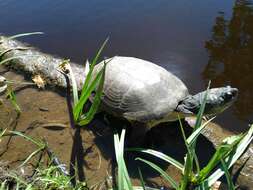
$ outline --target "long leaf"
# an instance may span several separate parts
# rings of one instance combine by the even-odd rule
[[[126,150],[132,151],[136,151],[146,153],[152,155],[161,159],[171,164],[179,169],[183,172],[183,167],[184,167],[181,163],[169,156],[168,156],[161,152],[154,150],[150,149],[136,148],[130,148]]]
[[[222,168],[223,168],[226,178],[228,186],[228,189],[231,190],[235,190],[234,184],[233,184],[231,176],[229,173],[227,166],[224,161],[225,160],[221,159]]]
[[[1,61],[0,60],[0,65],[4,64],[15,59],[18,59],[24,57],[22,56],[12,56],[14,57],[7,58]]]
[[[116,158],[118,166],[118,190],[124,190],[123,177],[122,161],[120,157],[119,143],[119,139],[118,134],[114,134],[114,143]]]
[[[194,127],[194,131],[198,129],[201,125],[202,119],[204,113],[206,102],[207,96],[209,92],[210,85],[210,81],[209,81],[207,89],[205,93],[204,94],[204,98],[203,98],[201,106],[198,112],[197,117],[196,123]]]
[[[124,141],[126,132],[124,128],[121,133],[119,148],[120,148],[120,157],[122,161],[123,165],[121,166],[123,167],[124,181],[125,186],[128,190],[132,190],[133,189],[132,186],[128,172],[126,166],[124,159]]]
[[[103,92],[103,88],[105,76],[105,72],[106,66],[105,64],[102,71],[102,76],[100,77],[98,82],[99,84],[98,88],[90,109],[89,110],[87,114],[85,114],[85,118],[80,121],[79,124],[79,125],[83,126],[81,125],[87,125],[93,118],[97,111],[101,101],[101,99]]]
[[[15,50],[27,50],[30,48],[26,47],[14,47],[16,48],[11,48],[7,49],[4,51],[0,53],[0,58],[5,54],[8,52]]]
[[[99,50],[96,55],[91,64],[89,68],[89,71],[85,79],[85,80],[84,84],[82,88],[81,95],[80,99],[81,99],[74,108],[74,117],[76,121],[80,115],[84,104],[87,100],[84,101],[85,98],[88,92],[88,87],[91,82],[92,76],[93,71],[98,59],[99,58],[101,53],[103,50],[109,39],[108,37],[104,42]],[[101,71],[97,74],[96,78],[99,74],[100,76]],[[90,93],[87,95],[90,96]],[[87,68],[87,63],[86,66]]]
[[[3,131],[1,128],[0,135],[0,141],[1,143],[1,139],[4,135],[7,129],[6,127]]]
[[[169,175],[158,166],[155,164],[151,162],[141,158],[137,158],[135,159],[141,161],[145,163],[161,174],[164,178],[166,180],[171,184],[173,188],[178,189],[178,185],[176,181],[172,179]]]
[[[243,137],[240,135],[236,136],[233,136],[228,138],[227,137],[228,141],[224,141],[217,149],[215,153],[212,157],[208,163],[200,172],[198,177],[197,178],[197,183],[201,183],[201,181],[205,179],[216,166],[220,163],[221,159],[223,159],[231,152],[232,152],[237,145]]]
[[[34,139],[33,138],[26,135],[20,132],[16,131],[10,131],[11,134],[14,134],[20,136],[33,143],[37,145],[37,146],[43,148],[41,147],[45,147],[45,144]]]
[[[31,32],[29,33],[25,33],[14,35],[7,38],[10,40],[15,39],[21,37],[32,35],[40,35],[45,33],[41,32]]]
[[[193,158],[195,154],[193,153],[188,144],[187,141],[186,137],[181,120],[179,116],[178,115],[180,127],[182,133],[183,139],[185,143],[187,150],[186,156],[185,159],[183,174],[183,176],[180,183],[180,190],[185,190],[187,186],[191,175],[193,164]]]
[[[123,154],[124,152],[124,142],[125,134],[125,130],[126,129],[122,130],[120,140],[117,134],[114,135],[114,144],[115,148],[116,158],[118,165],[118,189],[122,189],[123,190],[127,189],[129,190],[133,190],[133,188],[130,179],[125,163]]]
[[[103,70],[101,70],[96,76],[94,80],[92,81],[90,85],[86,90],[84,94],[82,94],[78,102],[74,108],[74,117],[77,122],[79,117],[79,116],[82,110],[84,105],[90,96],[92,92],[93,91],[94,91],[97,85],[98,85],[103,73]]]
[[[204,128],[214,119],[216,118],[214,117],[212,118],[207,121],[197,129],[187,138],[186,142],[187,142],[190,147],[194,141],[195,142],[197,138],[201,133]]]
[[[97,62],[97,61],[101,54],[103,50],[109,39],[108,37],[103,43],[99,50],[98,51],[94,59],[93,59],[91,64],[90,67],[88,74],[86,77],[85,82],[82,89],[81,95],[85,93],[85,89],[89,86],[88,85],[90,82],[93,70]]]
[[[226,164],[228,169],[237,161],[244,152],[252,140],[253,138],[253,125],[251,125],[251,126],[247,133],[246,133],[241,141],[236,148],[234,153],[232,154],[234,155],[230,155],[226,158],[224,160]],[[203,183],[206,183],[210,188],[223,174],[224,176],[224,171],[220,167],[211,174]]]
[[[20,167],[24,166],[30,159],[41,151],[42,151],[42,148],[40,148],[36,150],[28,156],[24,162],[18,167]]]
[[[143,190],[146,190],[145,185],[145,184],[142,173],[140,168],[138,166],[138,171],[141,183]]]
[[[18,104],[16,98],[16,96],[14,92],[10,87],[8,90],[7,98],[8,97],[9,98],[12,104],[15,108],[16,111],[19,115],[21,113],[21,109]]]

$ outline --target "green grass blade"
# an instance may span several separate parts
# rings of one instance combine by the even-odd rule
[[[141,183],[143,190],[146,190],[145,185],[145,184],[142,173],[140,168],[138,166],[138,171]]]
[[[2,182],[1,183],[0,190],[6,190],[8,186],[6,185],[7,181],[6,180]]]
[[[197,117],[196,123],[194,127],[194,131],[198,129],[201,125],[202,119],[203,116],[206,103],[207,96],[209,92],[210,84],[210,80],[206,91],[204,95],[204,98],[203,98],[201,106],[198,112]]]
[[[91,82],[90,86],[86,89],[85,93],[80,96],[80,98],[73,111],[75,120],[78,121],[78,119],[82,110],[84,105],[88,99],[92,92],[93,91],[94,91],[100,80],[102,76],[103,72],[103,70],[101,70],[96,76],[94,80]]]
[[[122,163],[123,172],[124,176],[124,188],[128,188],[126,189],[131,190],[133,189],[132,186],[128,172],[126,166],[124,159],[124,142],[126,130],[124,128],[121,133],[119,148],[120,148],[120,159]]]
[[[115,134],[114,137],[114,143],[116,158],[118,166],[118,173],[117,171],[118,175],[117,174],[118,178],[118,190],[124,190],[123,177],[123,171],[122,167],[123,169],[122,164],[123,164],[121,159],[120,156],[119,143],[120,145],[119,140],[118,134]]]
[[[146,153],[152,155],[165,161],[171,164],[182,171],[183,171],[183,167],[184,167],[181,163],[169,156],[168,156],[161,152],[154,150],[150,149],[134,148],[130,148],[127,150],[132,151],[136,151]]]
[[[18,167],[20,167],[24,166],[30,159],[41,151],[43,150],[40,148],[36,150],[28,156],[24,162]]]
[[[231,190],[235,190],[235,187],[232,181],[232,179],[229,172],[227,167],[223,159],[221,159],[221,162],[223,170],[225,174],[228,186],[228,189]]]
[[[241,141],[236,148],[234,154],[229,156],[228,157],[224,159],[225,163],[226,164],[228,169],[237,161],[244,152],[248,146],[251,142],[253,138],[253,125],[251,125],[251,126],[247,133],[246,133]],[[212,173],[205,181],[206,185],[207,183],[209,188],[210,187],[223,175],[224,175],[224,172],[220,166],[219,168]]]
[[[133,189],[128,172],[125,164],[124,157],[123,152],[124,154],[124,142],[125,134],[125,130],[126,129],[122,130],[120,140],[117,134],[114,135],[114,143],[116,158],[118,166],[118,189],[121,190],[133,190]]]
[[[209,190],[210,189],[211,190],[209,186],[208,188],[208,185],[205,183],[203,183],[194,188],[194,190]]]
[[[86,77],[85,82],[82,89],[81,95],[83,95],[90,82],[93,70],[103,50],[109,39],[108,37],[103,43],[102,45],[98,51],[94,59],[93,59],[89,69],[88,75]]]
[[[81,95],[80,99],[81,99],[74,108],[74,112],[73,112],[75,120],[77,121],[79,116],[81,115],[81,111],[83,107],[85,101],[84,100],[87,95],[90,83],[91,83],[95,81],[93,81],[91,82],[92,76],[93,71],[99,57],[100,57],[101,53],[103,50],[109,39],[107,38],[102,45],[97,53],[95,57],[92,61],[91,65],[90,65],[88,74],[86,76],[84,84],[82,88]],[[99,75],[101,74],[101,70],[100,70],[97,75]],[[90,92],[88,95],[89,98],[90,94]],[[86,67],[88,67],[87,65],[86,63]],[[103,68],[102,69],[103,71]]]
[[[7,129],[6,127],[3,131],[1,128],[0,135],[0,140],[2,137],[5,133]]]
[[[8,58],[1,61],[0,60],[0,65],[4,64],[15,59],[18,59],[24,57],[22,56],[15,56]]]
[[[9,88],[8,91],[7,96],[10,100],[15,109],[18,114],[22,113],[21,112],[21,109],[18,104],[16,98],[16,96],[13,90]]]
[[[182,189],[185,189],[187,186],[188,181],[191,176],[194,167],[193,162],[194,161],[197,171],[198,174],[200,170],[200,169],[197,156],[195,152],[197,137],[201,131],[201,128],[198,132],[193,135],[190,139],[193,139],[189,142],[191,142],[191,144],[188,143],[184,133],[183,134],[185,142],[187,149],[186,159],[185,166],[185,171],[182,183]],[[196,123],[193,130],[194,132],[201,127],[202,119],[204,113],[206,102],[207,96],[209,92],[210,84],[210,80],[209,83],[200,107],[199,111],[198,111]],[[182,124],[180,121],[180,126],[183,133],[183,129]],[[192,138],[193,137],[195,138]]]
[[[41,32],[31,32],[29,33],[25,33],[14,35],[7,38],[10,40],[15,39],[21,37],[33,35],[40,35],[45,33]]]
[[[119,139],[118,134],[114,134],[114,143],[115,153],[116,159],[118,162],[119,157],[118,159],[119,153]]]
[[[232,152],[237,145],[241,140],[244,137],[240,135],[237,136],[233,136],[228,138],[225,138],[229,141],[225,141],[220,145],[219,145],[215,153],[212,157],[208,163],[200,172],[198,177],[197,178],[197,183],[201,183],[210,173],[220,162],[222,158],[223,159],[231,152]]]
[[[101,98],[103,94],[103,88],[105,76],[105,72],[106,66],[105,64],[104,67],[102,71],[102,75],[99,79],[98,84],[99,82],[98,90],[97,88],[96,94],[92,103],[91,107],[88,112],[89,113],[85,114],[85,118],[80,121],[79,124],[79,125],[84,126],[82,125],[86,125],[92,120],[98,109],[101,101]]]
[[[14,47],[16,48],[11,48],[7,49],[4,51],[0,53],[0,58],[2,58],[2,56],[8,52],[9,52],[13,50],[27,50],[30,48],[26,47]]]
[[[189,146],[191,146],[193,142],[194,142],[196,141],[198,136],[200,135],[202,131],[215,117],[212,118],[207,121],[197,129],[188,137],[186,141]]]
[[[180,186],[180,190],[185,190],[188,184],[190,179],[191,179],[191,175],[193,163],[192,164],[193,160],[193,156],[190,155],[190,153],[189,151],[186,155],[185,163],[184,168],[183,176],[181,180]]]
[[[155,164],[151,162],[141,158],[137,158],[135,159],[141,161],[145,163],[158,172],[162,175],[164,179],[168,181],[172,186],[173,188],[178,189],[178,185],[176,181],[172,179],[169,175],[158,166]]]
[[[22,137],[31,142],[35,144],[39,147],[42,147],[40,148],[47,146],[45,144],[34,139],[33,138],[26,135],[20,132],[16,131],[10,131],[11,134],[14,134],[18,136]]]
[[[190,179],[193,166],[193,161],[194,155],[187,142],[186,136],[184,131],[182,123],[180,118],[178,115],[180,126],[180,127],[182,134],[187,150],[185,161],[183,173],[183,176],[180,183],[180,190],[185,190],[187,186]]]

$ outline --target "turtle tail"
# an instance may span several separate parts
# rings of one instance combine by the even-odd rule
[[[229,86],[225,87],[215,88],[210,89],[207,95],[205,108],[204,115],[215,115],[223,111],[232,105],[232,103],[236,100],[238,93],[238,89],[236,88],[232,88]],[[198,111],[203,103],[204,98],[206,91],[204,91],[194,95],[190,95],[188,96],[177,105],[176,111],[186,114],[192,114],[197,115]]]

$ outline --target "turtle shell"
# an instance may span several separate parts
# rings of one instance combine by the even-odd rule
[[[132,57],[126,57],[116,56],[112,58],[105,60],[107,62],[106,67],[105,77],[101,107],[107,112],[116,116],[124,117],[129,120],[144,122],[148,122],[154,120],[163,120],[167,118],[169,119],[170,114],[174,111],[180,101],[184,99],[188,94],[188,90],[182,81],[174,75],[163,68],[148,61]],[[94,73],[96,73],[103,67],[103,62],[102,62],[95,66]]]

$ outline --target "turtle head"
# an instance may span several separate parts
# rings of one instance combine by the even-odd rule
[[[208,99],[211,102],[209,103],[220,104],[222,106],[231,105],[236,99],[238,95],[238,90],[237,88],[233,88],[229,86],[226,87],[216,88],[210,90],[209,96]]]
[[[204,115],[215,115],[222,112],[226,109],[232,105],[232,104],[236,99],[238,95],[238,90],[239,89],[228,86],[226,87],[214,88],[210,89],[207,95],[205,108]],[[177,109],[181,112],[188,113],[197,114],[203,102],[206,91],[203,91],[193,96],[189,96],[181,102]]]
[[[226,109],[232,105],[232,104],[236,99],[238,95],[238,90],[237,88],[233,88],[229,86],[225,87],[215,88],[210,89],[208,94],[207,94],[205,110],[204,114],[207,115],[215,115],[222,112]],[[200,95],[196,97],[199,98],[199,99],[200,107],[204,99],[205,91],[198,94]]]

